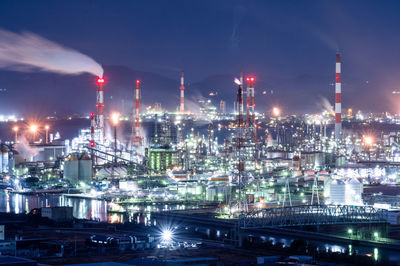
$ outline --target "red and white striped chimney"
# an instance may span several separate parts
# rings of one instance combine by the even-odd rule
[[[184,108],[184,89],[185,91],[184,82],[184,72],[181,73],[181,77],[180,94],[180,112],[182,115],[185,111]]]
[[[97,100],[96,104],[97,110],[97,117],[96,126],[97,128],[100,132],[99,141],[102,143],[104,140],[104,96],[103,85],[105,81],[106,80],[102,77],[98,77],[97,81],[98,85],[97,94]]]
[[[335,140],[341,140],[342,136],[342,131],[341,110],[341,60],[341,56],[338,52],[336,55],[336,70],[335,91]]]

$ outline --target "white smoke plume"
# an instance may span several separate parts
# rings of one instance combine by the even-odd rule
[[[320,97],[320,101],[318,101],[318,104],[317,104],[319,108],[321,108],[324,112],[325,110],[331,114],[335,114],[334,108],[333,107],[331,103],[324,97]]]
[[[235,84],[240,85],[241,85],[241,81],[237,78],[235,78],[234,81]]]
[[[0,68],[11,70],[24,72],[45,71],[63,74],[74,74],[89,73],[102,78],[104,70],[101,65],[88,56],[69,48],[67,48],[29,32],[24,32],[20,34],[15,33],[0,29]]]
[[[18,139],[19,142],[16,145],[16,150],[20,153],[23,158],[29,161],[32,161],[35,156],[39,154],[39,150],[37,148],[30,145],[28,140],[27,139],[24,135],[21,135]]]

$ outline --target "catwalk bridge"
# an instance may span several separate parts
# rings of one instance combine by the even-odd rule
[[[303,226],[318,225],[329,225],[350,224],[387,223],[386,218],[386,213],[384,210],[376,209],[370,206],[355,206],[317,205],[306,205],[302,206],[298,206],[277,208],[263,209],[249,212],[241,215],[238,221],[239,228],[244,229],[279,227]]]

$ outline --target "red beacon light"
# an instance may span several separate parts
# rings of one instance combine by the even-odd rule
[[[90,113],[90,117],[94,118],[92,117],[94,117],[94,113]]]
[[[97,80],[98,85],[99,84],[103,84],[105,81],[105,79],[101,77],[100,76]]]
[[[140,82],[140,80],[136,80],[136,83],[139,84]]]
[[[95,146],[95,142],[94,141],[90,141],[90,146],[93,147]]]

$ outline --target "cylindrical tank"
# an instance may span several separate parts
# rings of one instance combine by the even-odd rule
[[[325,198],[329,198],[330,196],[330,185],[332,181],[331,177],[330,175],[326,175],[325,177],[324,175],[324,196]]]
[[[3,173],[8,171],[8,150],[5,150],[0,152],[0,172]]]
[[[80,159],[79,162],[79,171],[78,176],[79,180],[88,181],[90,181],[92,177],[92,162],[90,158],[87,154],[83,154]]]
[[[346,199],[345,195],[346,189],[346,185],[342,180],[336,179],[330,183],[330,198],[329,202],[332,204],[339,205],[345,205],[346,203]]]
[[[72,181],[77,181],[79,176],[79,162],[77,158],[74,154],[72,154],[68,156],[64,162],[64,178],[69,179]]]
[[[358,205],[362,203],[361,195],[363,190],[363,186],[361,182],[360,182],[355,178],[350,178],[346,183],[346,204],[349,205]]]
[[[217,191],[216,187],[211,187],[207,188],[207,196],[206,194],[207,201],[212,201],[216,200],[217,196]]]

